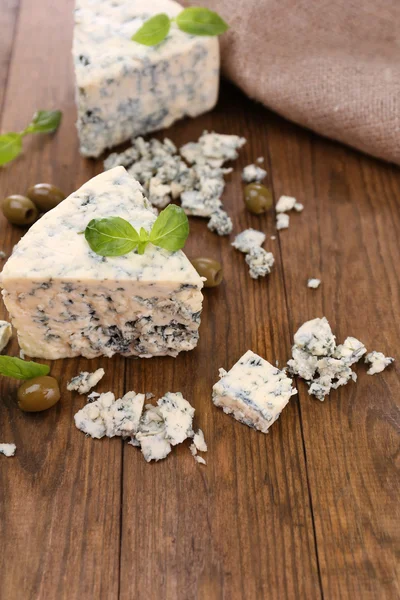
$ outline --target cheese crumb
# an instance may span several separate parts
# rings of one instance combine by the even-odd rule
[[[12,457],[15,455],[16,449],[16,445],[11,443],[0,443],[0,454],[2,454],[7,457]]]
[[[394,358],[390,357],[386,357],[382,352],[372,351],[366,355],[365,359],[365,363],[371,365],[367,372],[367,374],[371,375],[376,374],[381,372],[388,366],[394,362]]]
[[[310,288],[317,289],[320,285],[321,284],[321,280],[316,278],[310,278],[309,280],[308,278],[307,287]]]
[[[278,213],[277,215],[276,222],[276,226],[277,230],[285,229],[289,227],[289,217],[290,216],[285,213]]]
[[[102,379],[105,374],[104,368],[98,368],[95,372],[91,373],[85,371],[74,377],[67,385],[67,390],[72,391],[78,391],[79,394],[86,394]]]
[[[293,197],[282,195],[279,199],[277,203],[275,208],[277,213],[284,213],[289,211],[293,209],[296,203],[296,199]]]

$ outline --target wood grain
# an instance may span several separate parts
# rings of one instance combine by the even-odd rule
[[[374,349],[396,356],[399,335],[400,283],[398,234],[400,226],[400,178],[398,168],[378,162],[315,136],[276,118],[269,127],[269,143],[275,194],[294,194],[306,207],[303,213],[293,216],[290,230],[280,235],[288,309],[292,331],[307,319],[325,315],[341,343],[349,334],[363,341],[369,351]],[[363,363],[357,367],[358,381],[335,392],[323,403],[308,397],[305,385],[300,384],[300,405],[323,591],[325,598],[394,598],[400,596],[398,559],[399,523],[398,487],[399,477],[399,362],[379,375],[369,376]],[[322,283],[318,291],[306,288],[307,277],[321,277]]]
[[[121,442],[94,442],[78,432],[74,425],[73,415],[85,402],[84,398],[66,391],[67,381],[81,370],[95,370],[103,361],[72,360],[52,363],[51,373],[59,380],[63,398],[56,408],[46,413],[34,415],[20,413],[15,404],[17,382],[0,378],[0,441],[17,443],[17,455],[12,460],[1,457],[0,476],[1,499],[0,504],[0,597],[8,600],[29,599],[117,598],[119,583],[120,515],[122,452]],[[55,3],[51,0],[34,3],[22,0],[2,120],[3,130],[19,130],[28,122],[36,109],[59,108],[63,110],[63,122],[56,136],[35,136],[25,140],[24,154],[0,172],[0,187],[4,196],[13,193],[24,193],[29,186],[40,181],[50,181],[69,193],[95,174],[97,165],[79,158],[77,146],[70,52],[71,45],[73,1]],[[107,375],[97,388],[101,391],[113,390],[117,394],[123,393],[124,360],[117,357],[105,363]],[[21,230],[8,224],[0,215],[1,248],[9,252],[21,236]],[[18,344],[15,340],[7,350],[9,354],[18,355]],[[1,318],[5,316],[5,309],[1,306]]]
[[[235,171],[230,177],[225,194],[227,209],[233,217],[235,232],[250,226],[261,228],[268,236],[266,247],[274,251],[277,263],[271,277],[257,281],[251,281],[243,255],[231,247],[229,237],[220,238],[207,230],[204,221],[191,219],[191,234],[186,250],[189,257],[210,256],[220,260],[224,269],[225,281],[218,289],[206,290],[199,345],[196,350],[173,359],[153,359],[149,361],[132,361],[127,368],[127,387],[136,391],[152,391],[158,398],[167,391],[181,391],[196,409],[197,423],[204,431],[209,447],[206,467],[195,465],[187,447],[178,449],[166,460],[158,464],[145,465],[139,452],[128,446],[124,446],[124,475],[122,529],[121,598],[138,597],[145,590],[148,598],[198,598],[206,600],[212,591],[215,598],[238,599],[297,597],[318,598],[320,594],[297,400],[293,400],[269,435],[265,437],[239,424],[211,404],[211,387],[218,379],[218,367],[230,368],[249,347],[272,362],[284,363],[289,351],[289,336],[278,242],[268,239],[276,233],[272,216],[257,218],[245,210],[242,197],[241,168],[259,156],[266,155],[268,116],[261,107],[255,107],[231,86],[225,86],[217,109],[211,114],[175,126],[169,134],[173,141],[181,144],[197,138],[204,129],[239,133],[249,140],[235,164]]]
[[[237,232],[250,226],[267,232],[266,248],[275,254],[276,264],[270,276],[260,281],[250,280],[244,256],[230,247],[230,240],[211,234],[201,220],[191,219],[192,232],[187,247],[188,256],[212,255],[223,263],[225,280],[220,288],[206,291],[198,349],[175,358],[55,361],[51,366],[63,392],[59,406],[43,415],[23,415],[15,405],[16,382],[0,379],[0,441],[17,443],[16,458],[0,458],[0,597],[8,600],[77,599],[222,600],[398,598],[396,550],[399,546],[398,475],[398,365],[372,378],[359,366],[359,381],[333,393],[323,404],[308,397],[305,386],[299,381],[299,397],[294,397],[268,436],[249,430],[212,405],[210,394],[221,366],[229,368],[249,347],[282,367],[289,356],[292,334],[304,320],[325,314],[341,342],[348,334],[360,338],[369,348],[395,355],[399,333],[399,255],[398,250],[400,171],[317,137],[278,118],[223,81],[220,103],[213,113],[176,124],[167,134],[179,144],[196,139],[205,128],[248,137],[223,196]],[[18,0],[6,0],[0,18],[2,28],[0,78],[1,128],[5,131],[23,128],[37,108],[60,108],[65,116],[56,136],[34,136],[24,141],[24,155],[0,172],[1,194],[23,193],[30,184],[49,180],[68,194],[102,169],[101,161],[87,161],[79,157],[75,121],[72,68],[70,55],[73,1],[21,0],[17,25]],[[93,370],[100,365],[107,371],[98,391],[151,391],[158,397],[167,391],[182,391],[196,409],[196,425],[204,430],[209,447],[206,467],[195,464],[187,446],[178,447],[160,464],[146,464],[139,451],[116,440],[88,440],[74,427],[73,416],[85,399],[65,391],[67,381],[80,370]],[[276,234],[273,213],[259,218],[248,214],[242,202],[241,168],[263,155],[276,199],[282,193],[294,195],[306,205],[304,213],[292,215],[290,230]],[[0,248],[10,253],[22,232],[8,224],[0,214]],[[320,275],[323,284],[317,291],[306,288],[306,279]],[[18,355],[18,344],[14,339],[6,353]],[[1,304],[0,318],[7,316]]]

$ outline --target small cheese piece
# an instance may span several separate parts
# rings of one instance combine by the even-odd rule
[[[0,454],[2,454],[7,457],[11,457],[15,455],[16,449],[16,445],[11,443],[0,443]]]
[[[313,378],[317,368],[318,357],[311,354],[294,345],[292,349],[292,358],[288,362],[289,372],[293,375],[298,375],[306,380],[310,380]]]
[[[78,129],[81,153],[85,156],[97,157],[107,148],[118,144],[133,136],[168,127],[175,121],[185,116],[196,116],[213,108],[217,100],[219,83],[219,45],[217,37],[188,35],[172,23],[169,34],[163,42],[154,46],[148,46],[134,42],[130,39],[148,19],[159,13],[164,13],[174,19],[181,11],[183,6],[171,0],[113,0],[76,0],[73,50],[76,84],[76,98],[78,110]]]
[[[192,424],[195,410],[186,399],[185,400],[180,392],[174,393],[168,392],[161,398],[157,402],[161,414],[165,423],[165,438],[173,445],[177,445],[193,435]]]
[[[116,167],[95,177],[35,223],[17,245],[4,267],[0,277],[4,300],[14,326],[17,330],[20,347],[28,356],[55,359],[82,355],[88,358],[104,355],[110,357],[116,353],[146,357],[169,355],[176,356],[179,352],[193,349],[197,345],[201,310],[203,281],[182,251],[171,252],[149,244],[142,256],[134,251],[122,256],[102,257],[92,251],[82,233],[91,219],[118,216],[130,222],[138,232],[143,226],[148,232],[156,218],[150,203],[143,197],[141,185],[129,175],[123,167]]]
[[[234,135],[219,134],[217,133],[204,131],[198,142],[190,142],[180,148],[180,153],[188,163],[207,164],[213,167],[221,167],[227,161],[236,159],[239,156],[237,150],[241,148],[246,142],[245,138]]]
[[[209,230],[214,232],[221,236],[229,235],[232,231],[233,227],[232,221],[228,214],[223,210],[219,209],[212,214],[207,226]]]
[[[245,167],[242,172],[242,180],[247,183],[257,182],[261,182],[267,175],[267,171],[258,166],[254,164],[250,164]]]
[[[335,337],[326,318],[322,317],[307,321],[300,327],[294,336],[294,342],[297,347],[315,356],[327,356],[333,354],[335,347]]]
[[[219,198],[215,197],[207,197],[202,192],[195,190],[191,191],[184,191],[181,195],[181,205],[187,215],[191,216],[206,217],[210,217],[223,206]]]
[[[195,447],[198,451],[205,452],[208,450],[205,440],[203,431],[200,428],[194,435],[193,439],[193,443]]]
[[[276,205],[275,209],[277,213],[284,213],[289,211],[293,209],[294,208],[296,203],[296,199],[293,197],[282,195],[279,199]]]
[[[353,337],[347,337],[344,343],[337,346],[333,354],[335,358],[341,359],[350,366],[359,361],[361,358],[367,351],[365,345],[357,339]]]
[[[5,349],[12,335],[12,329],[11,324],[6,321],[4,321],[0,320],[0,352]]]
[[[87,372],[82,372],[78,375],[72,378],[70,382],[67,385],[67,390],[72,391],[78,391],[79,394],[85,394],[89,392],[103,377],[105,373],[104,368],[98,368],[95,372],[91,373]]]
[[[382,352],[372,351],[366,355],[365,359],[365,363],[371,365],[367,372],[367,374],[371,375],[376,374],[381,372],[388,366],[394,362],[394,358],[390,357],[386,357]]]
[[[263,232],[250,228],[243,231],[236,236],[232,246],[244,253],[248,253],[254,247],[261,247],[265,240],[266,236]]]
[[[166,438],[166,429],[165,422],[162,416],[160,408],[147,404],[140,422],[138,432],[134,438],[139,444],[144,457],[147,462],[154,460],[157,461],[165,458],[171,452],[172,448],[171,444]]]
[[[307,286],[308,288],[317,289],[320,285],[321,284],[321,280],[316,278],[310,278],[309,280],[308,278]]]
[[[281,371],[256,354],[249,350],[243,356],[213,387],[213,401],[216,406],[223,408],[224,412],[229,414],[242,423],[266,433],[271,425],[276,421],[292,395],[298,392],[292,388],[292,381]]]
[[[113,393],[109,392],[100,395],[97,400],[90,402],[75,414],[74,418],[76,427],[91,437],[99,439],[105,436],[112,438],[116,436],[125,437],[132,437],[137,433],[145,399],[145,395],[133,392],[129,392],[116,401]]]
[[[283,213],[278,213],[276,219],[276,229],[278,230],[287,229],[289,226],[290,219],[288,214]]]
[[[304,209],[304,205],[302,203],[296,202],[293,207],[296,212],[302,212]]]
[[[262,248],[255,246],[253,246],[250,250],[245,259],[250,268],[249,270],[250,276],[254,279],[258,279],[258,277],[263,277],[270,273],[272,268],[274,264],[274,257],[272,253],[267,251]]]

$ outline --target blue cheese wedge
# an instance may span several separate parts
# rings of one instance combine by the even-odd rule
[[[382,372],[385,368],[394,362],[394,358],[390,357],[386,357],[382,352],[372,351],[366,355],[365,359],[365,363],[371,365],[367,372],[367,374],[371,375]]]
[[[87,372],[82,372],[75,376],[71,380],[67,385],[67,390],[72,391],[76,391],[80,394],[87,394],[92,388],[96,386],[98,382],[102,379],[105,373],[104,368],[98,368],[95,372],[91,373]]]
[[[292,380],[284,373],[253,352],[249,350],[242,357],[227,373],[222,371],[222,377],[213,387],[213,401],[216,406],[222,408],[226,414],[230,414],[239,421],[253,428],[266,433],[271,425],[278,419],[283,409],[288,403],[291,396],[298,392],[292,388]]]
[[[85,156],[97,157],[106,149],[122,142],[133,136],[168,127],[175,121],[185,116],[196,116],[213,108],[217,100],[219,84],[219,46],[217,37],[187,35],[172,22],[169,34],[163,42],[154,46],[146,46],[132,41],[131,38],[146,20],[159,13],[164,13],[173,18],[182,11],[182,6],[171,0],[112,0],[76,0],[73,56],[75,71],[78,120],[77,124],[80,141],[80,151]]]
[[[144,198],[140,184],[127,174],[123,167],[116,167],[95,177],[34,224],[17,245],[3,269],[0,280],[4,301],[18,334],[20,346],[28,356],[55,359],[82,355],[88,358],[104,355],[110,357],[116,353],[146,357],[169,355],[176,356],[179,352],[193,349],[197,345],[202,303],[202,280],[182,251],[172,253],[149,244],[142,256],[134,252],[118,257],[102,257],[92,251],[81,233],[93,218],[116,216],[126,219],[139,231],[141,227],[150,230],[156,218],[149,202]]]
[[[242,180],[247,183],[257,182],[261,182],[267,175],[267,171],[258,166],[259,165],[252,164],[245,166],[242,172]]]
[[[1,454],[7,457],[12,457],[15,455],[16,449],[16,445],[11,443],[0,443],[0,454]]]
[[[234,247],[241,252],[246,253],[250,252],[251,249],[255,247],[261,247],[265,240],[266,236],[263,232],[250,228],[243,231],[236,236],[232,245]]]
[[[9,322],[0,320],[0,352],[5,349],[12,335],[12,328],[10,323]]]

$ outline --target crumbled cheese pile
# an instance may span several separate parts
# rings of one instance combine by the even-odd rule
[[[249,267],[250,276],[255,279],[259,277],[263,277],[270,273],[274,263],[274,257],[272,253],[267,251],[261,247],[264,242],[266,237],[263,232],[250,228],[243,231],[236,236],[232,244],[237,250],[246,254],[245,260]]]
[[[276,226],[277,230],[285,229],[289,227],[290,218],[286,213],[294,209],[297,212],[301,212],[304,208],[303,204],[297,202],[296,198],[289,196],[282,195],[279,199],[275,207],[277,215],[276,220]]]
[[[88,403],[74,416],[76,427],[91,437],[99,439],[105,436],[110,437],[121,437],[129,440],[129,444],[140,447],[146,462],[162,460],[171,452],[173,446],[180,444],[188,438],[194,439],[190,450],[196,461],[205,464],[205,460],[197,456],[197,451],[206,451],[207,447],[201,430],[195,434],[192,427],[195,410],[180,392],[173,393],[169,392],[157,401],[157,406],[150,404],[143,405],[153,394],[137,394],[132,391],[124,395],[121,399],[115,400],[114,394],[110,392],[98,395],[90,394]]]
[[[232,171],[232,169],[223,168],[224,162],[238,158],[238,151],[246,142],[245,138],[234,135],[228,135],[205,131],[197,142],[191,142],[181,147],[179,156],[177,147],[166,137],[163,142],[153,138],[146,142],[141,136],[132,140],[133,146],[121,153],[113,153],[104,161],[104,168],[107,170],[119,165],[124,166],[143,186],[152,205],[158,209],[162,209],[173,200],[180,199],[182,207],[188,215],[211,219],[207,227],[219,235],[229,235],[232,230],[232,221],[224,209],[221,198],[225,185],[224,176]]]
[[[290,374],[301,376],[309,386],[308,393],[323,401],[330,391],[357,379],[356,373],[351,369],[352,365],[358,362],[367,351],[363,343],[353,337],[347,337],[343,344],[337,345],[328,320],[324,317],[315,319],[305,322],[294,335],[294,344],[292,348],[292,358],[287,362]],[[378,370],[371,369],[367,372],[371,374],[381,371],[395,359],[386,359],[382,353],[371,352],[366,358],[366,362],[373,364],[373,355],[381,355],[385,360],[385,364],[380,360]],[[367,359],[371,356],[371,361]]]
[[[16,449],[16,445],[11,443],[0,443],[0,454],[2,454],[7,457],[11,457],[15,455]]]
[[[79,394],[87,394],[103,377],[105,373],[104,368],[98,368],[95,372],[91,373],[87,372],[82,372],[76,376],[72,378],[70,382],[67,385],[67,390],[72,391],[78,391]]]

